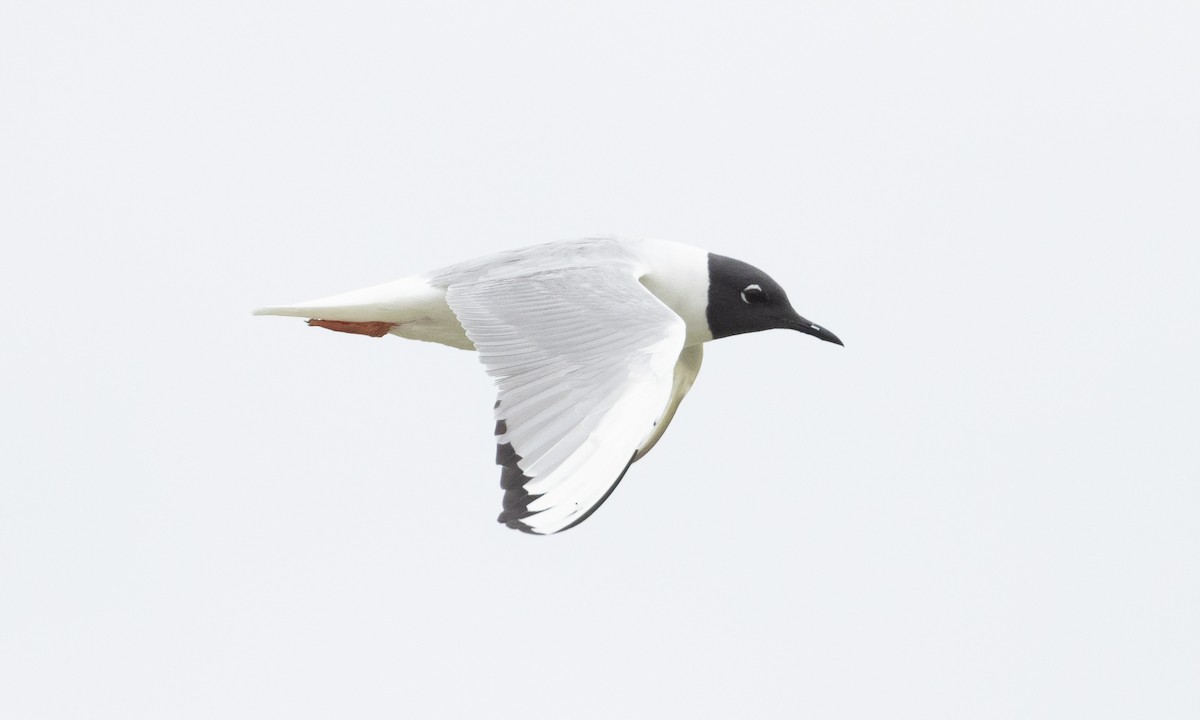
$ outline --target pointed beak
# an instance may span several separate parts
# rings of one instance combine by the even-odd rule
[[[821,340],[844,346],[841,340],[833,333],[823,327],[809,321],[801,316],[797,315],[790,327],[803,333],[811,335]]]

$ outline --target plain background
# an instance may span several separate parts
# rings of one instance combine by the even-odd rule
[[[1200,282],[1200,11],[1194,2],[279,3],[239,2],[10,2],[0,12],[0,301],[3,308],[0,491],[0,715],[6,718],[427,717],[1200,718]],[[710,344],[703,373],[664,440],[588,523],[557,537],[527,537],[500,527],[489,382],[472,354],[426,344],[334,334],[249,310],[349,290],[509,247],[607,233],[673,238],[760,265],[788,288],[797,310],[843,337],[845,349],[781,331]]]

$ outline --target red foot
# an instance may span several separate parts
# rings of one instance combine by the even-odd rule
[[[363,322],[333,321],[332,320],[310,319],[308,325],[345,333],[358,334],[374,337],[380,337],[388,333],[395,324],[381,321]]]

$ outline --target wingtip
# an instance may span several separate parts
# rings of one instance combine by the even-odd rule
[[[251,315],[258,316],[276,316],[289,314],[287,312],[290,308],[283,306],[270,306],[266,307],[261,307],[253,310]]]
[[[252,311],[252,316],[274,316],[297,317],[313,317],[316,310],[312,308],[307,308],[303,306],[270,306],[256,309]]]
[[[524,534],[539,536],[544,536],[553,533],[548,533],[540,532],[524,522],[521,519],[512,517],[506,512],[499,515],[496,521],[511,529],[516,530]]]

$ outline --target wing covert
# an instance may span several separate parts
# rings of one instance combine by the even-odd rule
[[[448,287],[446,298],[499,388],[496,406],[497,463],[502,466],[501,485],[505,492],[503,511],[498,519],[510,527],[538,534],[550,534],[578,524],[608,497],[648,438],[672,398],[674,369],[684,345],[686,323],[640,283],[633,263],[595,263],[486,277]]]

